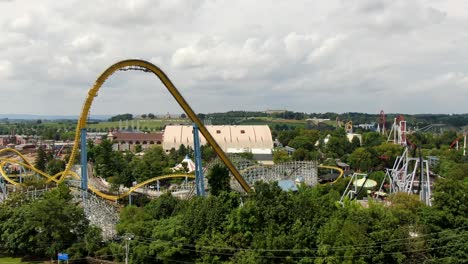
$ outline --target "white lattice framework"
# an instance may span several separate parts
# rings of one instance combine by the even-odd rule
[[[272,165],[266,165],[258,164],[251,160],[244,159],[237,156],[231,156],[230,158],[233,163],[241,173],[242,176],[249,185],[253,186],[256,181],[270,182],[284,180],[291,180],[295,181],[299,179],[302,182],[310,186],[318,185],[318,164],[314,161],[295,161]],[[231,187],[235,190],[241,191],[240,186],[231,175]],[[220,160],[215,160],[206,167],[209,169],[215,164],[220,164]]]
[[[396,158],[393,168],[386,170],[386,177],[389,181],[389,193],[402,192],[410,194],[414,194],[419,192],[420,200],[424,202],[428,205],[431,205],[431,185],[429,173],[429,161],[419,158],[409,157],[408,148],[405,148],[404,153]],[[382,191],[385,180],[384,179],[380,188]]]

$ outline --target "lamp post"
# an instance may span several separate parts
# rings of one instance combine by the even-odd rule
[[[134,236],[134,235],[130,233],[126,233],[125,235],[124,233],[125,247],[125,264],[128,264],[128,258],[130,247],[129,248],[130,241]]]

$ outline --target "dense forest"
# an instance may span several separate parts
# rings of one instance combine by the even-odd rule
[[[54,257],[57,252],[67,251],[73,259],[80,260],[87,256],[123,262],[125,242],[123,238],[130,237],[130,263],[171,263],[175,262],[194,263],[463,263],[468,257],[468,203],[466,196],[468,189],[468,166],[451,160],[443,160],[441,171],[445,176],[435,182],[433,206],[429,207],[420,202],[418,197],[401,193],[392,195],[386,203],[370,202],[367,209],[352,201],[346,201],[343,206],[337,202],[349,178],[334,185],[326,184],[312,187],[301,186],[297,192],[284,192],[274,183],[268,184],[259,182],[254,185],[255,192],[245,195],[230,191],[227,185],[216,185],[218,190],[207,197],[199,197],[188,200],[179,200],[168,193],[139,207],[127,206],[121,211],[117,240],[102,242],[98,228],[88,226],[81,208],[71,202],[71,197],[66,186],[61,186],[38,200],[30,200],[17,194],[0,205],[0,250],[13,255]]]

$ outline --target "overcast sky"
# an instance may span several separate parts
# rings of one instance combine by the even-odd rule
[[[378,113],[382,108],[387,112],[418,113],[468,113],[468,0],[339,0],[315,1],[297,0],[291,1],[269,0],[97,0],[55,1],[0,0],[0,113],[74,115],[79,113],[88,90],[100,73],[113,63],[130,58],[140,58],[154,63],[163,69],[197,112],[280,109],[309,112],[359,112]],[[93,105],[92,114],[145,113],[181,113],[181,109],[155,77],[143,72],[117,72],[102,88]]]

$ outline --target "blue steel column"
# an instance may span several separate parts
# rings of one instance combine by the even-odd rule
[[[81,129],[81,186],[83,202],[84,207],[86,205],[87,191],[88,182],[87,167],[87,142],[86,138],[87,132],[85,128]]]
[[[195,165],[196,187],[197,196],[205,196],[204,180],[202,162],[201,154],[201,150],[199,136],[199,131],[197,126],[194,122],[193,126],[194,146]]]

